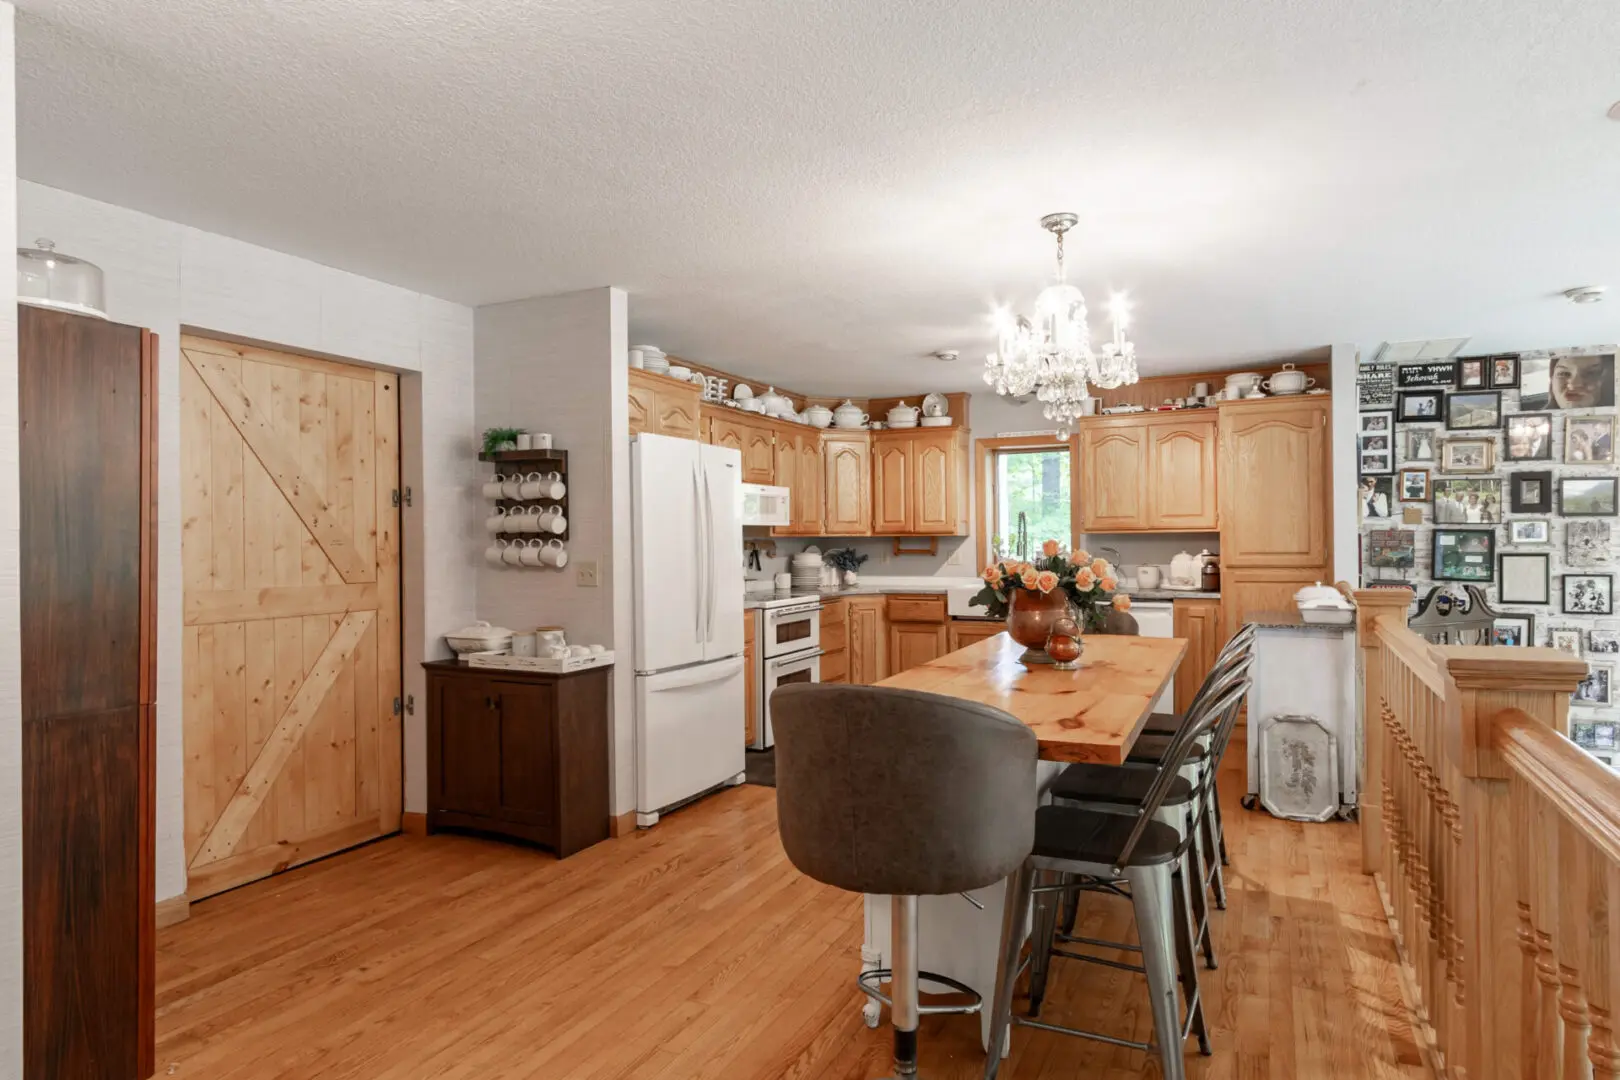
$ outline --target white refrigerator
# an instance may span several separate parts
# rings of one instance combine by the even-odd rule
[[[744,729],[745,701],[741,457],[737,450],[653,434],[640,434],[633,443],[633,493],[636,707],[637,825],[655,825],[660,813],[721,785],[743,782],[745,766]]]

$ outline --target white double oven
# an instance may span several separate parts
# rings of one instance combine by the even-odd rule
[[[775,598],[763,601],[756,610],[756,688],[755,715],[759,719],[752,748],[767,749],[775,744],[769,703],[773,692],[779,686],[795,683],[816,683],[820,681],[820,658],[823,652],[820,641],[820,598],[812,596]]]

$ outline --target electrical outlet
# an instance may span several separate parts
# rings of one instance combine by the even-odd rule
[[[598,563],[594,560],[582,560],[576,564],[576,586],[581,587],[594,588],[599,586],[598,573]]]

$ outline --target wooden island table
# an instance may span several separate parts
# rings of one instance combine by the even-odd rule
[[[878,686],[936,693],[1000,708],[1028,725],[1039,738],[1038,784],[1043,794],[1068,762],[1122,765],[1151,714],[1155,700],[1172,679],[1188,648],[1186,639],[1087,634],[1079,669],[1065,672],[1046,666],[1025,667],[1017,661],[1024,650],[1004,632],[880,681]],[[924,896],[919,905],[919,960],[922,969],[959,980],[981,994],[986,1003],[992,998],[997,968],[1005,888],[1000,882],[963,896]],[[889,897],[869,894],[865,898],[865,938],[861,955],[863,972],[887,966],[891,923]],[[878,1003],[868,1000],[864,1008],[868,1026],[876,1026],[880,1019]],[[988,1039],[989,1009],[981,1011],[981,1043]]]

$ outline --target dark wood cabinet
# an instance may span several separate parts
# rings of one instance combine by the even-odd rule
[[[154,790],[156,401],[153,384],[157,339],[141,328],[21,305],[18,324],[20,575],[23,829],[24,1072],[26,1079],[129,1080],[153,1073],[155,794]]]
[[[428,681],[429,803],[427,829],[464,828],[505,835],[546,846],[563,858],[608,837],[610,798],[608,690],[611,668],[597,668],[565,676],[472,668],[454,661],[425,663]]]

